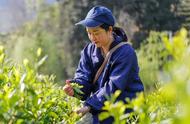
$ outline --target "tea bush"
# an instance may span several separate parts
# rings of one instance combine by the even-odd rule
[[[41,49],[38,49],[36,57],[37,58],[35,63],[29,63],[28,59],[24,59],[23,64],[21,65],[13,63],[10,59],[6,58],[4,51],[4,47],[0,46],[0,123],[8,123],[10,124],[14,123],[18,124],[25,123],[29,123],[27,124],[34,123],[44,124],[51,123],[63,123],[74,124],[78,119],[79,121],[79,116],[72,110],[74,110],[81,105],[80,101],[75,98],[67,96],[62,89],[62,87],[57,85],[54,81],[55,76],[51,75],[50,76],[41,74],[38,72],[38,68],[46,61],[46,56],[41,59],[39,57],[41,53]]]
[[[165,32],[161,33],[153,31],[151,31],[148,38],[142,43],[140,48],[137,51],[138,58],[140,69],[140,76],[143,83],[144,83],[145,89],[147,92],[155,89],[159,87],[161,83],[159,75],[162,71],[163,66],[167,61],[169,54],[166,50],[162,41],[162,35],[166,34]]]

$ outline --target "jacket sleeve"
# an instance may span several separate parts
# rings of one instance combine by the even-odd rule
[[[92,83],[91,85],[93,75],[92,68],[92,63],[90,57],[90,44],[89,44],[82,50],[81,55],[81,57],[79,62],[78,67],[75,73],[75,76],[73,80],[74,82],[78,83],[78,84],[83,86],[83,88],[81,89],[84,94],[82,96],[82,100],[84,100],[90,95],[91,91]]]
[[[117,90],[121,90],[122,91],[126,89],[126,87],[128,84],[129,83],[128,80],[130,73],[130,72],[133,68],[134,64],[132,63],[136,63],[136,55],[133,49],[130,49],[123,53],[124,52],[119,53],[115,60],[112,64],[112,68],[111,72],[109,76],[109,80],[105,83],[103,87],[96,92],[90,97],[85,101],[85,104],[90,106],[92,108],[92,112],[95,111],[100,111],[104,104],[105,99],[106,101],[105,95],[111,96],[109,95],[112,94]]]

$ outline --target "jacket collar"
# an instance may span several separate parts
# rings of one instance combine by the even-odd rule
[[[111,44],[109,50],[110,50],[114,47],[121,42],[122,42],[122,38],[114,33],[113,34],[114,40]]]

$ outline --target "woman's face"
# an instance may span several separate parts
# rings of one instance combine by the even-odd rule
[[[94,28],[88,27],[86,27],[86,30],[88,34],[88,36],[92,43],[93,43],[98,47],[105,47],[109,44],[111,35],[112,35],[112,31],[111,30],[107,31],[102,28],[98,26],[99,27],[92,27]]]

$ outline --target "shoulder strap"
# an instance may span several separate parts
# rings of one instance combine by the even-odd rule
[[[127,44],[127,42],[122,42],[120,43],[114,47],[107,53],[103,63],[100,67],[96,73],[95,78],[94,76],[93,84],[96,82],[104,68],[109,59],[114,51],[118,49],[116,48],[118,48],[123,45]]]

